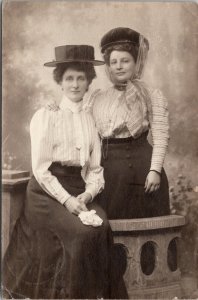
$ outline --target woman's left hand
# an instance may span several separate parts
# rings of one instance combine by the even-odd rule
[[[147,176],[145,184],[145,192],[147,193],[151,193],[158,190],[160,186],[161,179],[160,174],[154,171],[150,171]]]
[[[78,195],[77,198],[78,200],[79,198],[80,202],[84,203],[85,204],[89,203],[90,201],[91,203],[92,198],[91,194],[87,192],[83,192],[83,193]]]

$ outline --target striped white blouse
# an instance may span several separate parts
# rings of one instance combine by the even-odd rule
[[[55,176],[54,177],[48,169],[53,162],[59,162],[63,165],[72,166],[82,166],[82,176],[86,184],[85,191],[90,193],[93,199],[104,187],[103,169],[100,165],[101,157],[101,147],[99,138],[92,115],[83,109],[82,102],[75,103],[71,101],[64,96],[60,105],[60,110],[54,112],[44,108],[37,111],[32,118],[30,126],[32,165],[33,173],[40,186],[50,195],[61,203],[63,204],[71,195],[64,189]]]
[[[151,129],[153,144],[153,151],[150,170],[155,170],[161,173],[168,145],[169,135],[169,125],[167,101],[160,90],[148,90],[150,97],[150,103],[145,105],[141,102],[137,103],[133,100],[133,86],[131,83],[131,88],[129,85],[129,94],[128,92],[129,99],[127,99],[129,103],[127,105],[123,96],[123,92],[112,87],[105,91],[98,90],[91,94],[87,99],[87,107],[92,110],[98,132],[102,138],[114,137],[117,138],[124,138],[132,136],[137,139],[143,132]]]

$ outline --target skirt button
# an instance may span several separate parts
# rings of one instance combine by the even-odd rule
[[[130,168],[132,168],[132,164],[130,162],[129,167]]]

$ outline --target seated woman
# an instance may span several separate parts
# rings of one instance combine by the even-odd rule
[[[93,65],[100,65],[104,62],[94,60],[94,47],[86,45],[66,45],[55,48],[56,60],[45,64],[45,66],[54,67],[54,79],[62,87],[63,97],[58,111],[50,111],[44,108],[38,110],[32,118],[30,126],[33,176],[28,184],[24,211],[15,226],[10,243],[3,262],[3,285],[10,298],[30,298],[61,299],[65,298],[76,299],[109,297],[108,269],[109,265],[109,252],[112,242],[111,230],[104,211],[96,203],[94,199],[102,190],[104,186],[103,169],[100,165],[101,155],[99,138],[91,114],[83,109],[83,97],[96,74]],[[88,210],[95,210],[98,216],[104,221],[96,227],[84,225],[78,215]]]

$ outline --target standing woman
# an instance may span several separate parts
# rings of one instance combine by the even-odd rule
[[[106,212],[109,219],[133,218],[152,217],[170,214],[169,205],[169,201],[168,182],[163,167],[164,160],[167,149],[169,137],[169,127],[167,103],[160,90],[151,90],[140,80],[146,59],[149,46],[147,39],[137,32],[129,28],[120,27],[111,30],[105,34],[101,40],[101,49],[106,65],[107,73],[113,85],[112,87],[103,92],[101,91],[93,93],[86,104],[93,109],[93,114],[99,134],[102,140],[102,151],[103,153],[102,164],[104,168],[105,188],[102,194],[102,205]],[[152,132],[153,148],[147,141],[148,130]]]
[[[54,79],[62,87],[63,97],[58,111],[50,111],[44,108],[38,110],[32,118],[30,126],[33,176],[28,185],[24,211],[15,226],[9,246],[4,259],[3,270],[3,287],[11,298],[52,299],[84,299],[109,298],[108,289],[109,284],[108,279],[109,248],[112,240],[110,228],[104,212],[96,203],[94,199],[102,190],[104,186],[103,169],[100,165],[101,155],[99,138],[95,126],[92,115],[83,108],[83,98],[96,74],[93,65],[100,65],[104,62],[94,60],[94,47],[86,45],[66,45],[55,48],[56,61],[44,64],[48,67],[54,67]],[[95,225],[100,225],[100,217],[103,221],[101,226],[96,227],[84,225],[78,217],[80,213],[93,209],[97,212]]]

